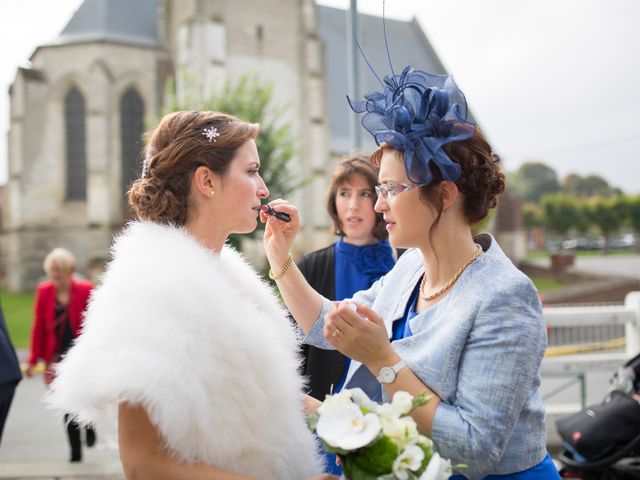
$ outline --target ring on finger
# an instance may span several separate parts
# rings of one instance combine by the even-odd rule
[[[333,334],[332,332],[333,337],[337,337],[342,334],[342,331],[338,328],[336,328],[333,332]]]

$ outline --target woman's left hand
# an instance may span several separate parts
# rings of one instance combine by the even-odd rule
[[[386,363],[389,358],[397,357],[389,341],[387,331],[383,319],[371,309],[364,305],[360,305],[353,302],[332,302],[324,319],[324,335],[328,342],[345,355],[370,367]],[[353,309],[352,305],[356,305],[356,310]]]

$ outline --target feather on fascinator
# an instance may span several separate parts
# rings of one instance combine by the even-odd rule
[[[462,169],[447,156],[442,147],[451,142],[464,140],[474,136],[475,125],[467,119],[467,105],[465,97],[454,81],[451,75],[436,75],[417,70],[410,66],[405,67],[400,75],[394,74],[389,53],[385,29],[385,43],[392,75],[384,77],[382,92],[372,92],[365,95],[364,100],[352,100],[347,96],[349,106],[357,113],[364,113],[361,122],[363,126],[373,137],[377,145],[384,143],[404,153],[404,163],[407,176],[412,183],[419,185],[428,185],[434,180],[430,165],[435,165],[444,180],[457,181]],[[357,46],[374,76],[378,77],[366,58],[356,39]],[[384,1],[383,3],[383,28],[384,26]]]

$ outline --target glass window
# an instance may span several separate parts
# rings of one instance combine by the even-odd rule
[[[85,104],[83,96],[76,87],[72,87],[65,97],[64,104],[66,152],[66,185],[65,196],[66,200],[86,200],[86,137],[85,114]]]
[[[140,96],[135,89],[131,88],[126,91],[122,96],[120,102],[121,157],[122,161],[121,178],[121,189],[123,196],[124,207],[126,211],[126,193],[132,183],[139,177],[141,170],[141,156],[143,144],[142,137],[144,130],[144,104]]]

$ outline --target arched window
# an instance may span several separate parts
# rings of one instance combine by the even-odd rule
[[[66,146],[66,181],[65,198],[72,201],[79,200],[86,200],[86,139],[85,116],[85,104],[83,96],[76,87],[72,87],[66,95],[64,101],[65,136]]]
[[[124,204],[126,205],[126,193],[132,182],[139,177],[141,169],[141,164],[140,155],[142,148],[142,137],[144,130],[144,104],[141,97],[134,88],[129,88],[122,96],[120,102],[121,157],[122,158],[121,173],[121,186]]]

